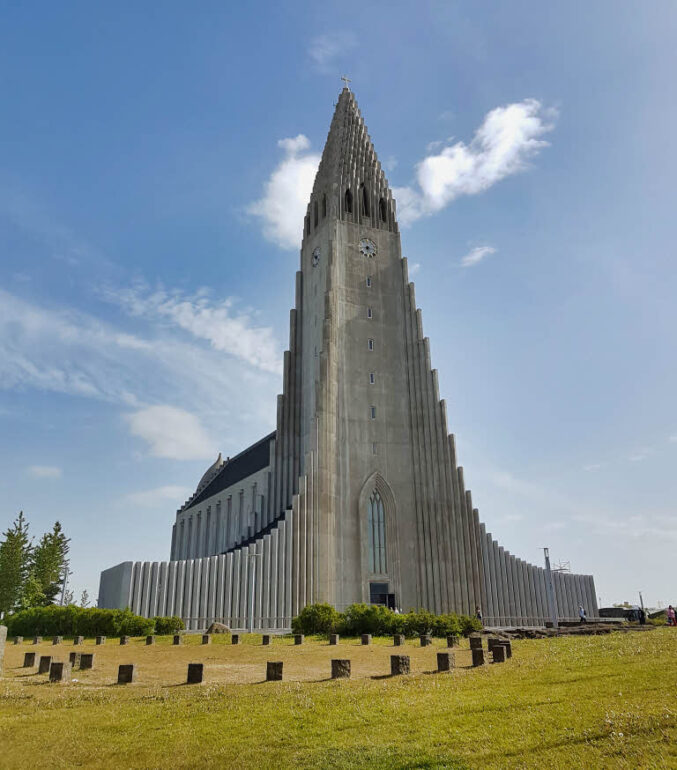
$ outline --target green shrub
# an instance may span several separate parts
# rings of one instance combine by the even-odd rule
[[[157,619],[144,618],[133,613],[129,610],[86,608],[70,605],[64,607],[52,605],[51,606],[30,608],[6,617],[9,634],[27,636],[70,636],[81,635],[90,637],[98,635],[104,635],[113,637],[125,635],[134,636],[143,636],[153,634]]]
[[[319,603],[306,606],[292,621],[292,629],[294,633],[310,635],[319,634],[323,634],[327,635],[336,631],[340,615],[331,605],[324,603]]]
[[[330,604],[316,604],[305,607],[298,616],[292,620],[292,629],[294,633],[313,634],[325,634],[336,632],[346,636],[356,636],[367,633],[377,636],[401,634],[411,637],[427,634],[431,634],[436,637],[467,635],[482,628],[480,621],[471,617],[452,613],[437,615],[426,610],[413,610],[403,614],[397,613],[384,606],[358,603],[349,606],[343,613],[338,613]]]
[[[177,616],[169,616],[165,617],[157,616],[152,619],[155,624],[155,633],[159,635],[171,635],[185,629],[185,625],[181,618]]]

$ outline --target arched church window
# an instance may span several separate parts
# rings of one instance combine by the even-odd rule
[[[317,228],[319,219],[318,206],[318,204],[316,200],[314,203],[314,227]]]
[[[386,202],[384,198],[380,198],[379,203],[379,210],[380,218],[383,223],[387,222],[387,209]]]
[[[385,512],[383,502],[378,491],[374,490],[368,502],[367,520],[368,540],[369,562],[369,569],[371,573],[378,574],[384,574],[387,572],[386,549]]]
[[[345,212],[351,214],[352,214],[352,205],[353,201],[352,194],[349,188],[345,191]]]
[[[325,218],[327,215],[327,198],[326,194],[323,194],[322,203],[322,218]]]
[[[360,211],[361,215],[366,216],[370,216],[370,211],[368,193],[366,188],[364,184],[361,184],[359,189],[360,195],[359,194],[360,204]]]

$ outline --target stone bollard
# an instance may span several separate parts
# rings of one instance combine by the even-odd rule
[[[501,642],[501,646],[505,648],[506,655],[507,659],[512,657],[512,649],[511,642],[508,640]]]
[[[72,669],[71,664],[67,662],[52,662],[49,671],[49,681],[53,683],[58,682],[70,682]]]
[[[146,646],[150,646],[155,644],[156,639],[154,635],[148,635],[146,638]]]
[[[455,667],[455,656],[454,652],[437,652],[437,668],[438,672],[442,672],[449,671]]]
[[[450,635],[446,637],[447,645],[448,648],[457,647],[459,644],[459,637],[454,635]]]
[[[405,638],[403,634],[395,634],[393,638],[394,642],[394,646],[403,646],[405,643]]]
[[[120,645],[128,645],[130,640],[130,637],[125,635],[120,637]]]
[[[304,635],[302,634],[298,634],[294,635],[294,644],[297,645],[302,645],[304,641]]]
[[[73,669],[76,665],[80,665],[82,653],[76,652],[70,652],[69,655],[69,661]]]
[[[41,642],[43,641],[41,636],[35,636],[33,639],[33,644],[36,645],[43,643]]]
[[[500,639],[496,637],[488,637],[487,642],[487,648],[489,652],[493,651],[494,646],[500,644]]]
[[[96,636],[95,643],[97,646],[101,645],[105,645],[106,641],[106,636],[103,636],[99,635],[101,636]]]
[[[52,640],[52,645],[56,646],[62,644],[63,640],[63,636],[54,636]]]
[[[240,643],[240,635],[238,634],[232,634],[231,637],[231,644],[236,645]]]
[[[74,645],[82,645],[84,642],[84,637],[82,636],[75,636],[74,639]]]
[[[31,668],[35,667],[36,652],[26,652],[24,656],[24,660],[23,665],[24,668]]]
[[[202,683],[203,680],[204,664],[200,663],[188,663],[187,684],[195,684]]]
[[[40,656],[39,661],[38,670],[38,674],[44,674],[49,672],[52,660],[52,656]]]
[[[350,678],[351,674],[351,661],[348,659],[331,659],[331,679],[346,678]]]
[[[271,642],[271,635],[262,635],[262,645],[265,646],[270,646]]]
[[[93,669],[94,663],[94,653],[82,653],[80,660],[80,670],[84,670]]]
[[[472,663],[473,667],[481,666],[485,664],[484,655],[484,650],[481,648],[475,648],[471,649],[472,657]]]
[[[283,677],[283,662],[281,661],[277,662],[269,661],[267,662],[266,677],[266,681],[282,681]]]
[[[499,645],[494,645],[491,649],[492,654],[494,663],[498,663],[505,662],[506,658],[506,647],[503,645],[497,644]]]
[[[22,644],[23,642],[23,636],[18,636],[14,637],[14,645]]]
[[[483,646],[482,637],[480,636],[472,636],[472,634],[469,638],[470,650],[477,649],[482,650]]]
[[[427,634],[424,634],[420,636],[420,647],[424,647],[432,645],[432,639],[431,635]]]
[[[211,635],[209,634],[203,634],[202,637],[202,645],[209,645],[211,642]]]
[[[174,646],[178,646],[181,645],[181,635],[177,635],[179,634],[173,636],[173,644]]]
[[[372,635],[370,634],[362,634],[361,637],[361,644],[364,645],[370,645],[372,640]]]
[[[136,670],[134,664],[120,664],[118,671],[118,677],[117,684],[126,684],[134,682],[136,679]]]
[[[334,646],[338,645],[339,641],[339,634],[338,634],[333,633],[329,635],[329,645]]]
[[[410,674],[410,657],[403,655],[391,655],[391,676],[406,674]]]

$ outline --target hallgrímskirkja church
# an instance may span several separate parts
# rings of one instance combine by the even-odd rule
[[[289,629],[292,617],[308,604],[326,601],[340,610],[355,602],[380,603],[400,608],[472,614],[480,607],[486,626],[543,625],[555,609],[559,618],[578,618],[578,605],[598,616],[593,576],[553,572],[551,593],[548,572],[505,551],[481,523],[457,460],[454,436],[448,433],[445,401],[440,399],[437,379],[401,246],[394,200],[352,92],[346,86],[339,97],[305,217],[294,308],[290,314],[289,350],[284,354],[283,393],[278,397],[276,430],[225,463],[220,456],[201,478],[194,494],[176,513],[168,562],[125,562],[102,572],[98,607],[128,607],[142,616],[179,615],[192,630],[220,621],[234,628],[254,628]]]

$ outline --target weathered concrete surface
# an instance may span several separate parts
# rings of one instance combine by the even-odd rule
[[[455,666],[455,656],[454,652],[437,652],[437,660],[438,672],[448,671]]]
[[[24,668],[31,668],[35,667],[36,663],[35,664],[36,658],[36,652],[26,652],[24,656],[24,660],[23,665]]]
[[[471,649],[472,657],[472,665],[475,667],[479,666],[484,665],[485,661],[484,656],[484,650],[481,648],[475,648]]]
[[[391,675],[401,675],[410,673],[410,657],[405,655],[391,655]]]
[[[283,662],[279,661],[267,661],[266,678],[267,681],[282,681],[283,677]]]
[[[351,661],[348,659],[331,659],[331,679],[344,678],[350,678],[351,674]]]
[[[51,683],[64,682],[70,682],[72,669],[70,662],[52,662],[49,669],[49,680]]]
[[[370,645],[372,641],[372,635],[370,634],[362,634],[361,637],[361,644],[364,645]]]
[[[80,660],[80,670],[86,670],[94,668],[94,653],[82,653]]]
[[[41,655],[39,659],[38,672],[40,674],[44,674],[49,672],[52,660],[52,656]]]
[[[134,664],[119,664],[117,684],[124,684],[133,683],[136,679],[137,672]]]
[[[187,680],[187,684],[195,684],[202,683],[203,679],[204,671],[204,663],[188,663]]]

